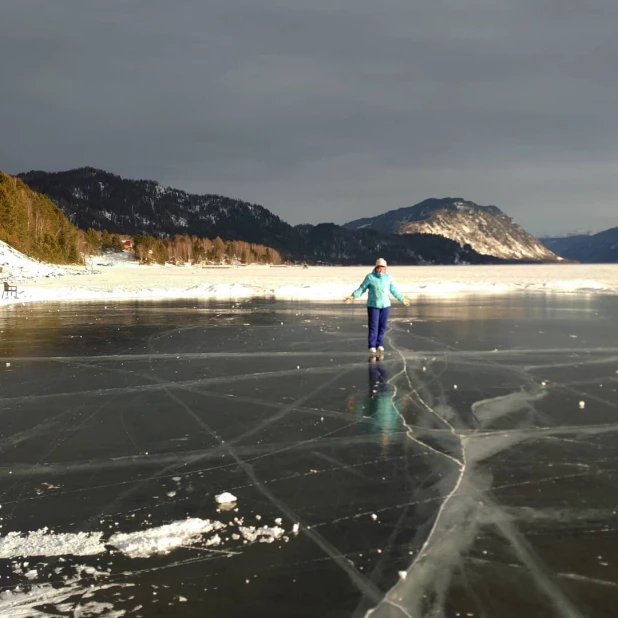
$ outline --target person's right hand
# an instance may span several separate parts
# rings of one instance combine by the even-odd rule
[[[347,305],[353,301],[353,297],[351,296],[349,296],[344,299],[344,301]]]

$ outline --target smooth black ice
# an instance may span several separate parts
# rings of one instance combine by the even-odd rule
[[[48,529],[50,533],[99,532],[105,544],[114,533],[146,530],[193,517],[227,524],[218,544],[197,537],[173,549],[135,558],[110,546],[93,556],[19,556],[0,546],[0,607],[6,616],[125,615],[144,616],[438,618],[442,617],[569,618],[615,616],[618,597],[618,298],[524,295],[417,301],[411,308],[393,308],[384,361],[368,362],[364,307],[268,302],[155,302],[13,305],[0,312],[0,534]],[[252,541],[237,533],[240,519],[245,527],[279,526],[286,532],[277,538]],[[230,510],[220,509],[214,498],[225,490],[238,497]]]

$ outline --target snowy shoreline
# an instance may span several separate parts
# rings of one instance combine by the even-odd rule
[[[139,265],[133,254],[128,252],[94,257],[87,266],[60,266],[36,262],[0,241],[0,280],[17,286],[17,298],[2,298],[0,306],[26,302],[65,301],[193,299],[230,300],[257,298],[292,301],[341,301],[357,287],[372,267],[367,266],[313,267],[256,265],[242,266],[205,266]],[[416,266],[394,266],[389,269],[401,291],[412,299],[421,296],[447,297],[462,294],[502,294],[527,292],[618,295],[618,265],[555,264]]]
[[[257,297],[291,301],[340,301],[359,285],[371,267],[285,267],[251,266],[235,268],[216,267],[110,266],[96,265],[94,271],[87,271],[82,267],[62,267],[62,273],[44,277],[22,278],[17,283],[19,297],[1,300],[4,305],[27,302],[157,299],[191,299],[236,300]],[[402,266],[389,269],[401,291],[412,299],[421,296],[451,296],[464,293],[479,294],[502,294],[526,292],[585,294],[618,294],[618,265],[541,265],[458,266]],[[13,281],[4,272],[0,280]]]

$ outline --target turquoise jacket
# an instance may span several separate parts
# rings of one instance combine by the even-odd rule
[[[391,275],[387,272],[379,274],[374,270],[367,275],[361,284],[352,294],[353,299],[358,299],[365,291],[369,291],[368,295],[367,306],[377,308],[383,308],[391,306],[390,293],[402,303],[405,298],[397,288]]]

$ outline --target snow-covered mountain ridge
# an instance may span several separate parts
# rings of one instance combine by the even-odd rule
[[[398,209],[373,217],[356,220],[344,225],[349,229],[370,228],[400,234],[434,234],[448,238],[463,246],[467,244],[479,253],[510,260],[559,261],[561,259],[496,206],[482,206],[460,198],[432,198],[410,207]]]

